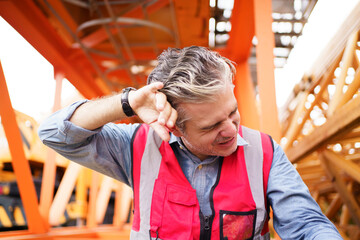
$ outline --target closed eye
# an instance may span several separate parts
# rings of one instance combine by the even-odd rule
[[[237,111],[238,109],[236,105],[236,108],[231,112],[229,116],[230,116],[234,115]]]
[[[218,122],[210,126],[204,127],[200,129],[203,131],[209,131],[214,129],[220,125],[221,125],[222,121],[221,121],[219,122]],[[238,109],[237,105],[236,105],[234,110],[229,114],[229,117],[232,117],[238,110]]]
[[[206,131],[213,130],[214,129],[222,123],[220,122],[219,122],[215,124],[207,127],[201,128],[201,130]]]

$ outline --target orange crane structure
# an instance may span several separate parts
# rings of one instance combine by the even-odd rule
[[[157,56],[168,47],[183,47],[193,45],[207,46],[236,62],[235,92],[243,125],[269,133],[276,141],[281,142],[290,160],[296,167],[313,196],[327,216],[333,221],[345,239],[360,239],[360,122],[359,25],[357,19],[360,6],[352,12],[336,42],[309,75],[304,76],[294,90],[285,112],[279,117],[275,96],[274,57],[273,48],[278,45],[278,36],[285,33],[274,34],[272,30],[274,0],[234,0],[232,8],[220,6],[221,0],[115,0],[0,0],[0,15],[15,29],[41,54],[53,65],[57,84],[54,106],[54,111],[60,108],[61,88],[62,79],[67,78],[84,97],[90,99],[121,91],[125,87],[132,86],[138,88],[146,84],[147,76],[155,65]],[[25,229],[0,232],[0,238],[13,239],[129,239],[131,223],[132,193],[130,188],[121,183],[58,157],[54,152],[41,146],[26,151],[26,139],[32,144],[37,145],[36,124],[29,118],[13,110],[0,61],[0,109],[1,123],[9,146],[7,154],[22,201],[21,211],[13,209],[12,218],[25,225]],[[40,176],[41,181],[38,191],[34,183],[34,171],[37,159],[41,159]],[[310,13],[316,1],[309,1],[304,12]],[[3,217],[0,207],[0,221],[3,227],[10,220]],[[256,65],[251,65],[250,59],[256,57]],[[291,23],[305,19],[286,19]],[[32,122],[30,130],[24,121]],[[109,206],[114,209],[108,217]],[[135,117],[129,121],[138,121]],[[256,76],[254,81],[254,67]]]

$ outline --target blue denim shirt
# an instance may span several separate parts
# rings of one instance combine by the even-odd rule
[[[41,124],[39,131],[39,135],[44,144],[49,146],[67,158],[125,183],[131,186],[131,144],[132,135],[139,124],[116,124],[110,123],[93,131],[87,130],[72,124],[69,120],[76,108],[87,100],[75,103],[55,113]],[[313,199],[298,173],[289,161],[280,146],[274,141],[274,155],[268,181],[267,197],[274,214],[273,219],[274,228],[282,239],[342,239],[335,227],[323,214],[317,203]],[[205,216],[212,215],[209,200],[210,189],[214,185],[217,175],[220,157],[216,156],[201,161],[184,147],[180,139],[172,135],[169,142],[175,154],[186,177],[196,191],[201,210]],[[237,145],[242,146],[248,144],[239,135]]]

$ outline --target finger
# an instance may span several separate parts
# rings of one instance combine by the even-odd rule
[[[175,126],[176,121],[178,116],[177,111],[173,108],[171,108],[171,113],[166,125],[169,129],[173,129]]]
[[[150,125],[159,136],[162,140],[167,141],[171,140],[170,139],[170,135],[168,129],[165,129],[167,128],[161,125],[156,122],[155,122],[151,124]]]
[[[151,92],[156,92],[164,86],[162,82],[156,82],[152,83],[148,85],[150,89]]]
[[[161,125],[165,125],[167,122],[171,114],[172,109],[171,105],[167,102],[166,102],[164,107],[162,111],[160,113],[158,117],[158,120]]]
[[[163,111],[167,102],[167,99],[165,94],[158,92],[157,92],[155,96],[156,100],[156,106],[157,110],[161,112],[162,111]]]

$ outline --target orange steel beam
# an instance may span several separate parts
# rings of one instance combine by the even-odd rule
[[[102,28],[97,31],[83,38],[81,41],[86,47],[93,47],[107,39],[108,39],[108,36],[104,28]],[[166,6],[169,5],[169,0],[160,0],[146,8],[148,14],[149,14],[153,13]],[[131,11],[123,15],[122,17],[143,18],[143,11],[141,6],[138,6]],[[110,31],[114,34],[118,31],[115,27]],[[75,44],[76,47],[79,44]]]
[[[72,32],[76,32],[77,27],[78,27],[76,22],[75,22],[73,18],[67,10],[64,4],[61,0],[52,0],[48,2],[56,12],[60,15],[65,23],[69,28]],[[53,15],[49,15],[49,20],[47,20],[54,23],[52,24],[58,24],[55,27],[64,40],[69,47],[73,44],[74,40],[72,37],[64,27],[57,21],[55,16]],[[46,9],[47,7],[46,3],[43,1],[39,1],[38,4],[39,4],[44,8]]]
[[[15,114],[12,107],[2,67],[0,61],[0,112],[1,120],[8,143],[10,152],[12,157],[12,164],[16,177],[17,183],[24,208],[29,229],[32,233],[42,233],[46,232],[48,228],[41,216],[38,206],[37,197],[31,174],[30,167],[25,155],[20,133],[16,120]]]
[[[230,32],[230,37],[227,44],[226,49],[218,51],[223,55],[236,62],[239,63],[248,59],[252,45],[252,40],[254,36],[255,31],[254,26],[254,4],[252,0],[235,0],[234,5],[233,11],[231,19],[232,30]]]
[[[75,33],[78,26],[76,22],[74,20],[70,13],[69,13],[64,5],[63,1],[59,0],[53,0],[49,1],[49,3],[62,17],[65,22],[70,29]]]
[[[101,90],[96,84],[90,72],[81,71],[76,67],[80,64],[76,61],[71,61],[68,56],[71,55],[71,49],[64,44],[50,24],[48,20],[36,5],[34,1],[28,0],[23,0],[21,1],[0,1],[0,15],[13,27],[34,47],[56,68],[60,68],[64,73],[70,82],[83,94],[85,98],[92,98],[104,95]]]
[[[258,109],[256,105],[256,99],[254,87],[250,74],[249,65],[247,61],[242,61],[241,63],[237,64],[236,69],[236,74],[234,82],[235,82],[235,88],[234,92],[236,97],[238,101],[238,106],[241,117],[241,124],[250,128],[257,129],[259,130],[259,118]]]
[[[44,164],[43,171],[40,200],[40,211],[45,221],[48,222],[49,215],[49,211],[53,198],[55,181],[56,173],[56,152],[48,147],[47,152],[48,150],[47,158]],[[62,73],[57,73],[55,76],[56,85],[53,112],[58,111],[61,107],[61,98],[62,82],[64,77]]]
[[[257,65],[257,73],[259,94],[261,105],[261,110],[260,127],[261,131],[265,132],[271,135],[275,140],[279,141],[281,132],[280,129],[280,124],[278,118],[278,114],[276,102],[275,89],[274,66],[274,58],[273,54],[274,44],[274,35],[272,31],[272,15],[271,0],[254,0],[255,32],[258,42],[256,47]]]
[[[259,129],[260,125],[259,120],[259,116],[256,105],[255,90],[252,81],[249,69],[248,58],[249,58],[252,46],[252,41],[255,32],[254,25],[254,5],[253,1],[241,0],[235,0],[231,21],[232,27],[229,40],[225,49],[217,49],[221,54],[236,62],[237,63],[235,81],[234,79],[235,87],[234,93],[238,101],[238,106],[241,116],[241,123],[246,126],[256,129]]]

